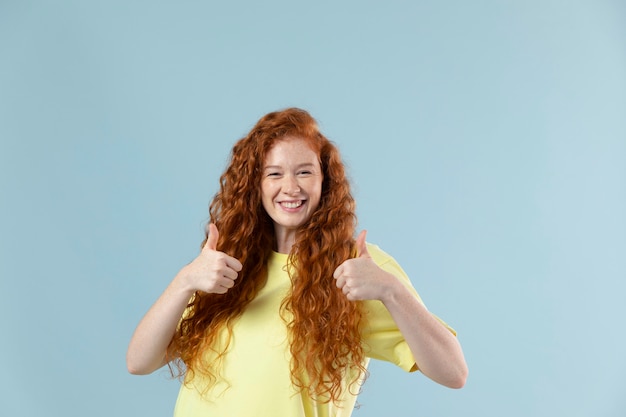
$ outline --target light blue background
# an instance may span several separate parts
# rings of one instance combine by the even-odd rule
[[[390,365],[375,363],[354,416],[626,416],[624,300],[626,273],[626,5],[619,1],[283,1],[177,2],[125,1],[0,1],[0,325],[3,376],[0,380],[0,414],[7,416],[171,416],[179,385],[162,371],[146,377],[130,376],[125,370],[125,350],[135,325],[179,268],[197,254],[209,203],[231,147],[264,113],[289,106],[306,107],[319,121],[324,132],[339,145],[353,179],[361,228],[369,229],[369,239],[397,257],[430,308],[457,328],[471,371],[466,387],[458,392],[441,387],[418,374],[407,375]]]

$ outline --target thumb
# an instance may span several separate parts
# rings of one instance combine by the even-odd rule
[[[208,236],[207,241],[205,244],[205,248],[207,248],[211,250],[217,250],[217,244],[219,236],[219,233],[217,228],[214,223],[210,223],[208,227],[209,228],[209,232]]]
[[[367,249],[366,240],[366,236],[367,232],[366,230],[362,230],[358,236],[356,240],[357,256],[360,257],[370,257],[369,253]]]

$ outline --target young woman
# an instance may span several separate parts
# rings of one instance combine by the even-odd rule
[[[468,370],[454,331],[427,310],[399,264],[377,246],[366,243],[364,230],[356,237],[355,205],[337,148],[320,133],[316,121],[304,110],[292,108],[264,115],[246,137],[235,143],[229,164],[220,179],[220,189],[210,205],[210,221],[200,255],[182,269],[138,325],[128,348],[127,367],[132,374],[148,374],[168,364],[174,373],[184,377],[175,409],[175,417],[207,416],[350,416],[370,358],[389,361],[408,371],[419,370],[434,381],[455,389],[464,386]]]

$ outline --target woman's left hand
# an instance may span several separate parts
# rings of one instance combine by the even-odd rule
[[[362,231],[356,240],[357,257],[343,262],[334,272],[337,287],[341,289],[349,300],[380,300],[386,307],[406,341],[421,372],[440,384],[453,388],[461,388],[465,383],[468,371],[460,344],[454,335],[437,320],[426,308],[396,277],[377,266],[367,251],[365,240],[366,232]]]
[[[397,279],[391,274],[378,267],[371,257],[367,249],[366,240],[366,232],[364,229],[356,239],[357,253],[357,257],[346,260],[336,269],[333,275],[336,280],[337,287],[341,289],[348,299],[353,301],[360,300],[383,300],[385,296],[390,290],[393,285],[398,283]]]

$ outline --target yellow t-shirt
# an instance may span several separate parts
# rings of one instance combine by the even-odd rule
[[[279,313],[281,303],[290,290],[291,282],[285,267],[288,255],[273,253],[268,264],[268,279],[265,286],[233,325],[233,335],[227,352],[222,359],[218,382],[207,391],[206,382],[201,374],[196,373],[195,378],[181,386],[173,417],[177,417],[350,417],[356,401],[356,389],[343,391],[343,397],[339,404],[314,402],[308,396],[300,394],[292,385],[290,374],[290,357],[287,329]],[[407,371],[413,371],[417,369],[410,349],[384,305],[378,301],[364,301],[364,309],[366,313],[363,334],[363,344],[367,357],[388,361]],[[376,246],[368,244],[368,250],[374,261],[383,269],[391,273],[403,282],[419,300],[418,295],[404,272],[394,259]],[[226,343],[227,331],[221,334],[221,343]],[[222,346],[217,346],[215,350],[220,351]]]

